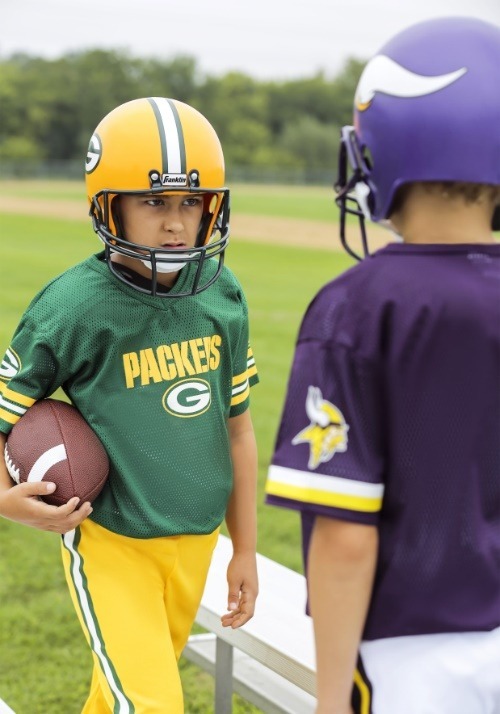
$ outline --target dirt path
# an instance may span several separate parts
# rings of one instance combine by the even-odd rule
[[[234,213],[231,220],[231,234],[242,240],[292,246],[296,246],[336,250],[342,250],[338,234],[338,226],[333,222],[317,221],[252,215]],[[42,199],[0,196],[0,212],[35,215],[85,221],[89,221],[87,205],[81,201],[65,200],[57,202]],[[368,232],[372,249],[380,247],[388,242],[389,234],[377,226],[369,225]],[[348,236],[358,236],[356,226],[348,226]]]

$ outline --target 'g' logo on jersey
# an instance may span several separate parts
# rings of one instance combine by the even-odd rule
[[[89,144],[86,160],[86,165],[85,167],[86,173],[92,173],[97,167],[101,158],[102,152],[102,145],[99,136],[95,133],[91,138]]]
[[[323,399],[321,391],[318,387],[309,386],[306,401],[306,413],[311,423],[293,438],[292,444],[308,443],[310,447],[310,453],[308,465],[309,469],[316,469],[322,463],[329,461],[336,452],[346,452],[348,440],[347,433],[349,428],[340,410],[328,401]]]
[[[211,403],[211,394],[210,385],[207,381],[200,379],[185,379],[173,385],[165,392],[162,402],[166,411],[175,416],[187,418],[197,416],[207,411]]]
[[[19,356],[10,347],[6,352],[4,356],[0,365],[0,379],[5,380],[9,380],[13,378],[19,371],[21,367],[21,362]]]

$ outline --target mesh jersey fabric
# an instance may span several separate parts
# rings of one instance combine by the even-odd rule
[[[284,409],[266,486],[267,503],[302,510],[304,557],[307,553],[314,517],[318,514],[378,526],[380,535],[379,557],[371,604],[363,639],[442,632],[492,630],[500,623],[500,245],[391,245],[344,273],[320,291],[307,310],[299,333]]]
[[[106,486],[94,503],[91,518],[104,527],[126,536],[143,538],[212,532],[222,521],[233,481],[226,420],[248,409],[250,385],[259,380],[248,340],[247,306],[241,287],[227,267],[216,282],[200,295],[168,300],[140,293],[115,278],[99,254],[83,261],[49,283],[33,300],[23,316],[2,364],[0,427],[6,434],[32,402],[51,395],[60,385],[105,445],[112,466]],[[194,266],[183,268],[173,289],[181,291],[193,276]],[[214,271],[217,263],[209,260],[203,270]]]

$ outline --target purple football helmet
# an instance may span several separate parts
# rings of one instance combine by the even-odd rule
[[[366,65],[358,84],[354,101],[354,126],[343,127],[341,135],[338,178],[335,188],[341,213],[341,241],[352,257],[361,258],[347,243],[345,232],[346,213],[352,213],[359,218],[365,256],[368,252],[364,218],[379,222],[389,217],[396,192],[403,184],[411,182],[454,181],[500,185],[500,86],[498,79],[500,64],[500,27],[474,18],[450,17],[422,22],[403,31],[390,40]],[[492,228],[500,230],[500,205],[495,212]]]

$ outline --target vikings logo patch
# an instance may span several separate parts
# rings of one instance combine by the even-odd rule
[[[349,428],[340,410],[328,401],[323,399],[321,391],[318,387],[309,386],[306,401],[306,413],[311,423],[293,438],[292,444],[309,443],[310,447],[310,455],[308,465],[309,469],[316,469],[320,463],[328,462],[336,452],[346,452],[348,440],[347,433]]]

